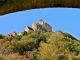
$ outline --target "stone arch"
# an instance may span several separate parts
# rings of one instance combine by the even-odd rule
[[[75,8],[80,8],[80,0],[0,0],[0,16],[3,15],[16,12],[26,10],[32,9],[43,8],[56,7],[62,7]]]

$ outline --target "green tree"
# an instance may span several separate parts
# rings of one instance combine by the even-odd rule
[[[0,39],[4,39],[6,37],[4,35],[0,34]]]
[[[48,39],[48,41],[46,43],[42,42],[40,43],[39,52],[40,53],[38,53],[36,58],[42,60],[68,60],[68,55],[69,51],[67,49],[66,42],[65,42],[63,34],[59,32],[55,32],[57,33],[53,33],[50,37],[50,39]]]
[[[24,36],[28,35],[27,34],[27,32],[25,31],[21,34]]]
[[[80,60],[80,56],[75,56],[74,55],[73,60]]]
[[[16,39],[21,40],[22,36],[20,35],[15,36]]]

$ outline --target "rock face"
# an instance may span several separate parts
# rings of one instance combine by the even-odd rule
[[[37,23],[32,23],[32,28],[31,29],[27,28],[25,28],[25,31],[32,31],[33,28],[33,31],[40,30],[48,32],[52,32],[52,27],[41,19],[40,19],[38,23],[36,24]]]

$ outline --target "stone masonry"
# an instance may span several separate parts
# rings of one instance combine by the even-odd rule
[[[32,23],[32,28],[31,29],[26,27],[24,31],[28,31],[26,32],[30,31],[33,31],[40,30],[48,32],[52,32],[52,27],[41,19],[40,19],[38,23]]]

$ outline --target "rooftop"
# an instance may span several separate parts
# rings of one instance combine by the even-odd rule
[[[28,29],[33,30],[31,27],[27,26],[27,28],[30,28]]]

